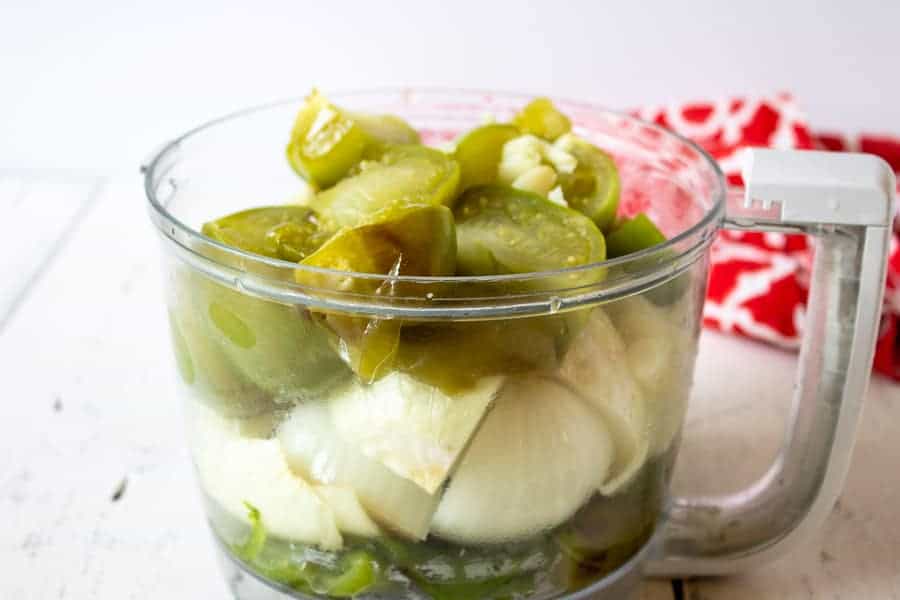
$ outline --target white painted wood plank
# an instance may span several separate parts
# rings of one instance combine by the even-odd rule
[[[686,597],[695,600],[748,600],[762,598],[774,600],[823,599],[900,599],[900,409],[900,386],[877,376],[871,384],[850,471],[842,497],[822,529],[781,560],[740,576],[689,582],[685,585]],[[752,343],[705,331],[698,360],[697,379],[676,474],[674,487],[681,492],[713,493],[737,490],[763,473],[774,456],[783,433],[797,356]]]
[[[0,533],[0,599],[92,599],[224,598],[228,596],[216,566],[193,485],[181,432],[180,409],[171,393],[169,351],[158,269],[157,245],[142,204],[138,178],[108,190],[69,241],[0,335],[0,369],[3,373],[0,409],[0,512],[5,518]],[[119,501],[111,501],[116,488],[127,478],[127,485]]]
[[[3,232],[0,236],[0,327],[23,296],[41,268],[52,255],[59,242],[84,208],[98,191],[100,179],[63,179],[31,173],[0,172],[0,211],[4,218]]]

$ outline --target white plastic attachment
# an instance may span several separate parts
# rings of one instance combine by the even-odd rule
[[[746,184],[745,207],[749,209],[760,203],[763,210],[780,205],[780,220],[786,223],[801,223],[885,226],[891,222],[890,204],[884,199],[893,195],[893,172],[883,160],[873,155],[810,151],[796,151],[790,152],[760,149],[749,151],[742,173]]]
[[[729,198],[724,227],[760,231],[804,232],[815,238],[815,251],[799,365],[789,425],[780,454],[764,476],[748,488],[726,496],[674,498],[658,558],[647,565],[650,573],[669,575],[705,575],[735,572],[775,559],[822,526],[840,492],[849,463],[873,357],[883,294],[895,191],[894,174],[885,162],[871,155],[812,152],[752,150],[744,172],[746,196]]]

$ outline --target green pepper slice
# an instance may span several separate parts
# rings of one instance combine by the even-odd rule
[[[342,554],[334,565],[329,567],[309,561],[297,562],[292,559],[289,549],[283,549],[278,545],[268,545],[268,535],[260,511],[250,503],[245,503],[252,528],[245,543],[232,545],[231,550],[239,558],[268,578],[299,591],[326,595],[339,598],[353,598],[385,580],[382,567],[375,556],[367,550],[355,550]]]
[[[383,146],[396,144],[419,144],[419,133],[401,118],[393,115],[374,115],[348,112],[334,105],[316,90],[307,99],[297,116],[286,152],[290,164],[296,172],[318,188],[326,188],[335,184],[363,159],[377,154]]]
[[[477,185],[496,183],[498,167],[501,159],[504,144],[522,133],[516,126],[507,124],[488,124],[474,129],[462,136],[458,141],[454,152],[454,156],[460,167],[460,190],[464,190]]]
[[[571,130],[571,121],[556,108],[548,98],[537,98],[524,107],[513,119],[513,124],[523,131],[545,139],[549,141],[553,141]]]
[[[356,121],[332,104],[315,90],[307,99],[297,116],[286,151],[289,163],[296,172],[313,184],[321,188],[329,187],[338,181],[361,159],[369,141],[369,137]]]
[[[560,138],[554,145],[573,155],[579,163],[573,173],[559,173],[561,187],[568,205],[593,220],[604,233],[614,222],[618,206],[620,193],[620,181],[614,160],[607,154],[589,142],[570,134]]]

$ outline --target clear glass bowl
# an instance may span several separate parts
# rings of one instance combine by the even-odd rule
[[[345,596],[381,598],[573,598],[630,582],[665,514],[668,484],[691,383],[707,269],[707,248],[721,221],[726,187],[716,165],[692,143],[638,119],[579,103],[557,101],[578,132],[615,156],[622,180],[621,214],[648,213],[669,238],[667,244],[623,258],[573,269],[525,275],[440,278],[361,275],[310,269],[306,282],[364,279],[394,293],[362,293],[295,281],[296,264],[261,257],[219,244],[198,232],[203,222],[243,208],[289,202],[302,186],[284,158],[284,148],[301,99],[247,109],[197,128],[164,148],[145,168],[151,217],[162,235],[167,277],[167,303],[192,452],[210,523],[232,573],[251,575],[252,586],[232,578],[235,593],[246,599]],[[396,113],[418,128],[427,142],[440,143],[481,122],[486,113],[505,121],[529,99],[512,94],[422,90],[388,90],[334,95],[332,100],[355,111]],[[391,373],[374,383],[360,381],[346,365],[347,350],[377,328],[400,328],[400,343]]]

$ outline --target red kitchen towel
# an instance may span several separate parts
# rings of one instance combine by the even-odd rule
[[[723,231],[712,247],[709,286],[704,311],[704,325],[789,348],[799,347],[808,292],[812,248],[804,235]],[[853,139],[841,135],[813,133],[791,94],[779,94],[769,97],[725,99],[713,102],[696,102],[660,107],[648,107],[636,112],[641,117],[669,128],[699,143],[718,161],[732,184],[740,185],[741,150],[750,147],[818,149],[867,152],[879,155],[900,173],[900,138],[886,135],[863,135]],[[900,382],[900,228],[895,220],[883,314],[874,365],[875,370]]]

